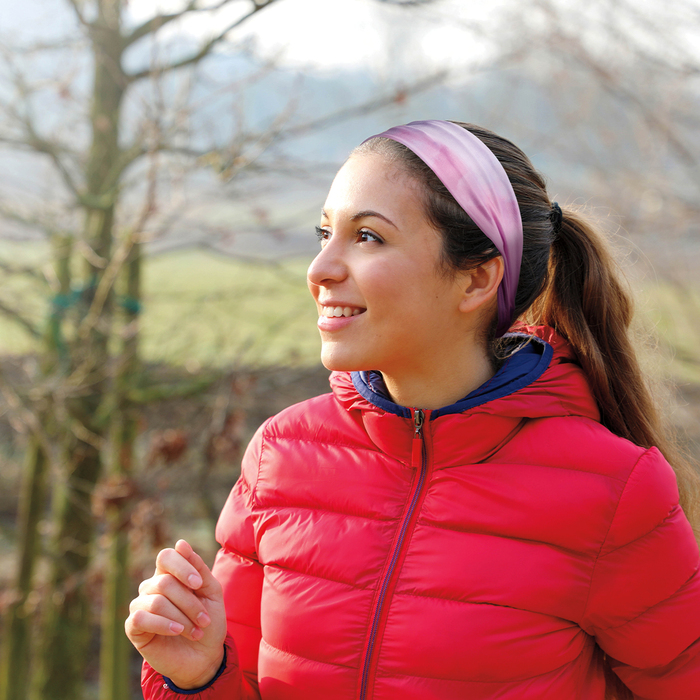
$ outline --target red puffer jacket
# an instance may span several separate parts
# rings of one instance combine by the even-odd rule
[[[288,408],[262,426],[248,448],[241,477],[222,512],[216,533],[221,546],[214,572],[224,586],[228,621],[227,658],[219,676],[207,688],[182,692],[145,664],[142,684],[147,700],[172,700],[186,693],[204,700],[465,700],[603,700],[603,654],[636,697],[651,700],[698,700],[700,694],[700,584],[698,546],[680,506],[674,473],[656,449],[642,449],[602,428],[587,384],[567,345],[550,331],[538,330],[549,342],[531,340],[509,358],[492,380],[457,405],[433,411],[406,409],[389,402],[373,373],[333,374],[333,392]]]

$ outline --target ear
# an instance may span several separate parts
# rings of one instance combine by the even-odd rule
[[[461,287],[463,292],[459,307],[460,312],[469,313],[481,309],[486,310],[490,305],[496,303],[496,295],[504,273],[504,266],[502,257],[498,256],[483,264],[464,272]]]

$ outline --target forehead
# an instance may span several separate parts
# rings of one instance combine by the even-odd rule
[[[375,153],[362,153],[352,155],[341,168],[334,179],[324,206],[325,212],[349,213],[348,209],[375,209],[389,216],[389,212],[399,219],[402,215],[423,216],[423,208],[421,192],[418,183],[394,160]]]

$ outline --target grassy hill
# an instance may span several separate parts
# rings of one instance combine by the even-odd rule
[[[146,259],[144,273],[144,300],[142,318],[142,352],[145,360],[190,367],[195,370],[204,366],[297,364],[310,366],[318,362],[320,345],[316,325],[316,310],[304,282],[308,258],[271,263],[246,263],[196,249],[182,250]],[[648,370],[682,383],[700,385],[700,289],[691,289],[660,280],[648,280],[641,285],[637,304],[639,325],[653,348],[647,355]],[[47,315],[49,307],[45,282],[5,275],[0,292],[0,301],[20,307],[39,325]],[[34,351],[37,343],[15,322],[0,314],[0,353],[24,354]],[[44,254],[33,244],[3,244],[2,257],[16,265],[32,264],[41,269]]]

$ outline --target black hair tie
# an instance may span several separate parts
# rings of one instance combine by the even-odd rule
[[[555,235],[557,235],[560,233],[563,221],[563,213],[561,208],[557,202],[553,202],[551,206],[551,210],[550,217]]]

